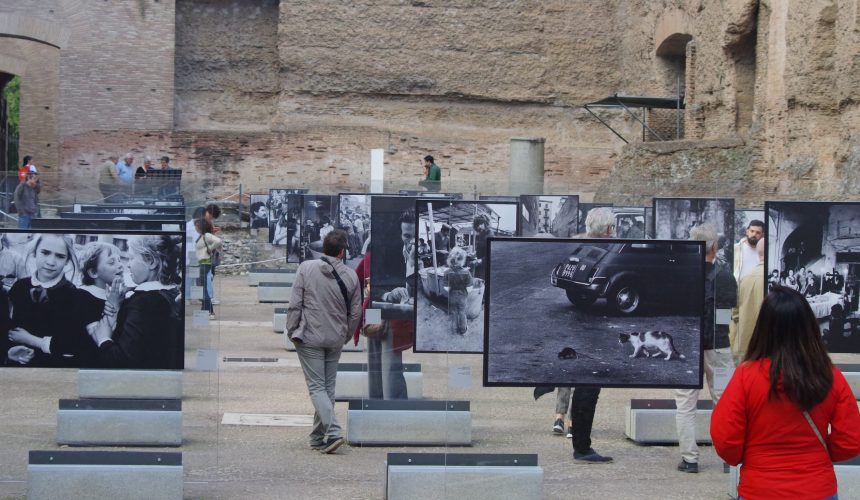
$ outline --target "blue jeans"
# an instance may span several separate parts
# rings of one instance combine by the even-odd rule
[[[393,335],[388,327],[384,335],[376,337],[366,337],[368,357],[368,399],[384,399],[388,400],[403,399],[408,399],[407,387],[403,370],[402,353],[393,349]]]
[[[210,269],[206,275],[205,283],[208,293],[210,299],[215,299],[213,280],[214,274],[214,267],[210,267]]]
[[[214,314],[214,310],[211,299],[208,275],[209,277],[211,274],[211,264],[201,264],[199,266],[199,278],[202,283],[203,295],[201,310],[205,310],[210,312],[210,314]]]
[[[295,347],[304,375],[312,403],[315,409],[314,415],[313,428],[310,434],[310,444],[316,447],[325,441],[341,437],[341,428],[337,421],[335,413],[335,391],[337,368],[341,353],[341,348],[330,348],[308,347],[297,341]]]
[[[32,216],[20,215],[19,214],[18,223],[18,228],[28,229],[32,227],[31,222],[32,224]]]

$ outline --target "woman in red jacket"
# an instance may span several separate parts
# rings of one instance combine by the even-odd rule
[[[822,341],[818,323],[808,303],[798,292],[784,287],[776,287],[764,300],[744,362],[738,367],[713,412],[711,423],[711,435],[716,452],[730,465],[742,464],[738,489],[739,497],[745,499],[776,498],[809,499],[837,499],[837,486],[833,463],[853,458],[860,453],[860,413],[854,396],[843,375],[832,364]]]

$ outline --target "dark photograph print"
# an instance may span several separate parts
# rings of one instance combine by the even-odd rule
[[[145,233],[112,233],[8,230],[0,234],[0,266],[3,277],[3,286],[0,292],[0,347],[4,367],[97,368],[128,369],[182,369],[184,365],[184,305],[182,287],[184,234],[177,232]]]
[[[572,386],[691,388],[700,387],[702,379],[701,342],[704,293],[704,243],[691,241],[576,239],[523,239],[491,239],[489,246],[490,261],[484,356],[484,384],[488,386]]]
[[[416,251],[415,242],[416,232],[415,203],[416,198],[403,196],[383,196],[373,195],[371,199],[371,226],[375,235],[370,241],[371,263],[371,308],[380,309],[383,320],[412,320],[415,294],[416,265],[415,260]]]
[[[687,240],[691,229],[696,226],[707,223],[713,224],[717,230],[718,238],[718,251],[714,264],[718,266],[722,266],[732,275],[733,263],[735,228],[734,199],[726,198],[653,198],[655,239],[666,239]]]
[[[488,238],[496,236],[517,236],[517,202],[434,201],[419,199],[417,203],[416,270],[418,275],[415,313],[416,323],[415,352],[483,353],[484,308],[486,271],[488,262],[486,251]]]
[[[300,239],[301,235],[300,227],[302,212],[302,194],[292,193],[287,189],[272,189],[269,193],[268,208],[269,242],[277,246],[287,246],[287,262],[301,262],[301,255]]]
[[[347,257],[345,263],[354,270],[367,252],[370,240],[370,228],[371,224],[370,213],[370,194],[363,194],[340,193],[338,197],[338,227],[346,231],[348,235],[348,244]]]
[[[578,232],[579,204],[577,195],[560,196],[556,195],[521,195],[519,199],[520,205],[520,221],[521,235],[525,237],[543,237],[566,238],[575,236]]]
[[[765,261],[768,288],[778,285],[793,288],[805,296],[819,322],[823,338],[830,353],[860,353],[860,303],[858,297],[860,279],[860,202],[766,202],[765,235],[766,250]]]
[[[310,195],[304,194],[302,198],[301,227],[300,231],[299,246],[300,261],[316,259],[323,255],[322,246],[323,240],[328,233],[335,229],[338,217],[337,206],[338,197],[329,195]]]
[[[647,228],[645,207],[621,207],[613,206],[612,209],[615,216],[615,228],[614,232],[615,238],[624,239],[642,239],[649,238],[649,234]]]
[[[249,201],[249,225],[251,230],[260,229],[267,229],[269,226],[269,216],[268,203],[269,195],[265,194],[251,194]]]

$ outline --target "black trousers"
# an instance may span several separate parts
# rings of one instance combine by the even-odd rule
[[[573,391],[570,413],[572,432],[572,443],[574,451],[578,453],[587,453],[591,446],[591,433],[596,407],[600,392],[600,388],[575,387]]]

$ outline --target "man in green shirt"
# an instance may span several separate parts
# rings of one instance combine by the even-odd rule
[[[441,168],[435,164],[433,156],[427,155],[422,159],[422,164],[424,171],[425,177],[423,181],[418,184],[426,187],[430,191],[439,191],[441,188]]]

